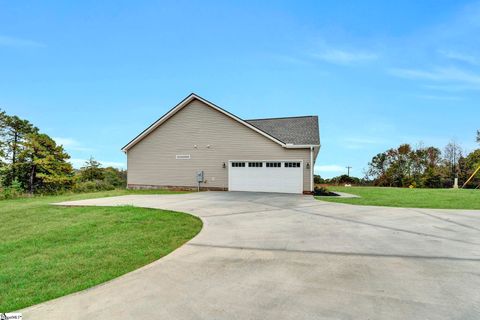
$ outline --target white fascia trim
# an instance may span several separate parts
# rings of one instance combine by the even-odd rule
[[[320,145],[317,144],[313,145],[310,144],[306,145],[299,145],[287,144],[286,143],[285,148],[291,149],[306,148],[319,147],[320,149]]]
[[[310,191],[313,192],[314,190],[314,169],[313,156],[313,152],[314,146],[310,147]]]
[[[279,144],[283,147],[286,147],[286,144],[279,140],[271,136],[251,125],[239,118],[231,114],[220,108],[208,101],[192,93],[192,94],[185,99],[178,105],[173,109],[163,116],[153,124],[145,131],[133,140],[122,149],[123,152],[126,152],[133,146],[158,127],[176,113],[184,107],[193,100],[196,99],[204,103],[214,109],[224,114],[269,139]]]

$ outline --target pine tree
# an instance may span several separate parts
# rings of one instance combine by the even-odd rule
[[[92,157],[90,157],[90,159],[86,161],[84,165],[80,170],[80,180],[83,181],[87,181],[104,180],[104,175],[102,167],[101,169],[101,164]]]
[[[70,157],[64,150],[62,146],[56,145],[55,141],[45,134],[32,133],[27,136],[24,144],[24,148],[21,152],[18,159],[21,164],[24,180],[30,193],[41,192],[53,192],[70,187],[72,183],[73,171],[72,165],[67,161]]]
[[[4,185],[10,185],[15,180],[21,180],[20,174],[20,169],[21,163],[19,163],[18,159],[24,147],[25,140],[28,134],[38,133],[38,128],[34,127],[29,121],[21,119],[16,116],[8,116],[3,112],[0,117],[1,125],[0,124],[1,135],[0,139],[2,140],[0,155],[2,156],[6,164],[2,174],[4,175],[3,182]]]

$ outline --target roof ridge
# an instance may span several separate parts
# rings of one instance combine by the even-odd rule
[[[139,134],[122,148],[124,152],[128,151],[130,145],[134,145],[144,137],[154,130],[164,122],[168,120],[171,116],[195,99],[220,112],[244,125],[277,143],[281,145],[285,145],[285,142],[276,137],[262,129],[258,128],[247,121],[222,108],[206,99],[193,92],[186,97],[178,103]]]
[[[284,117],[278,117],[266,118],[248,119],[244,119],[244,121],[248,121],[265,120],[269,120],[286,119],[303,118],[310,118],[319,117],[316,115],[308,115],[304,116],[300,116]]]

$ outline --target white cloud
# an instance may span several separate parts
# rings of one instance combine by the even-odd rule
[[[424,85],[423,87],[434,90],[448,92],[452,93],[453,92],[457,93],[460,92],[470,90],[475,90],[478,88],[477,87],[469,85],[445,84],[438,84],[432,85],[434,84],[430,84],[428,85]]]
[[[125,169],[126,167],[126,163],[122,162],[106,161],[98,161],[105,167],[112,167]]]
[[[42,43],[31,40],[12,37],[0,35],[0,46],[17,47],[46,47],[46,45]]]
[[[70,138],[62,137],[53,137],[53,139],[58,145],[62,145],[65,149],[73,151],[93,151],[93,149],[87,147],[83,147],[79,142],[74,139]]]
[[[422,99],[433,100],[441,100],[452,101],[456,101],[465,100],[461,97],[455,96],[448,96],[430,95],[418,95],[418,97]]]
[[[312,56],[318,59],[328,62],[338,64],[349,64],[366,62],[371,61],[378,59],[378,55],[370,52],[356,51],[349,51],[338,49],[331,48],[323,50],[322,52],[312,54]]]
[[[463,85],[471,88],[476,90],[480,90],[480,75],[462,70],[454,67],[447,68],[435,68],[432,70],[408,69],[395,68],[389,70],[389,73],[395,76],[403,78],[418,80],[429,80],[435,82],[441,82],[450,83],[454,85]]]
[[[439,52],[444,56],[449,59],[455,60],[467,63],[474,65],[480,65],[480,57],[478,57],[471,55],[458,52],[454,51],[450,51],[442,50]]]
[[[113,167],[121,169],[126,169],[126,163],[122,162],[107,161],[99,160],[94,159],[99,162],[100,162],[103,167]],[[85,159],[73,158],[68,160],[71,163],[74,168],[80,168],[84,166],[86,161],[89,159]]]
[[[76,144],[77,143],[74,139],[68,138],[57,137],[53,137],[53,139],[57,144],[62,145],[65,147],[69,147]]]
[[[389,73],[395,76],[404,78],[413,79],[425,79],[439,81],[440,77],[437,73],[433,72],[426,71],[413,69],[408,69],[394,68],[389,70]]]
[[[81,159],[71,158],[70,160],[69,158],[69,161],[72,165],[74,168],[80,168],[84,165],[87,160],[85,159]]]

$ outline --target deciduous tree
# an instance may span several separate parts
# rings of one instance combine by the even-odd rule
[[[104,179],[105,182],[118,188],[119,187],[125,187],[126,185],[126,171],[111,167],[108,167],[103,169]]]
[[[447,166],[451,168],[451,177],[452,179],[458,176],[458,161],[462,155],[463,151],[459,144],[454,140],[452,140],[452,141],[448,143],[444,150],[444,159],[446,163]]]

